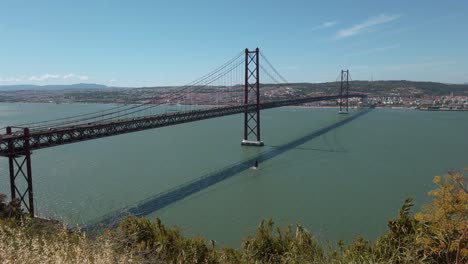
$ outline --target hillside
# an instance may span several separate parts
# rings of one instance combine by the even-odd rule
[[[468,84],[447,84],[435,82],[421,82],[401,80],[379,81],[358,81],[350,82],[352,91],[368,93],[372,95],[395,95],[397,94],[402,96],[423,95],[441,96],[448,95],[453,92],[454,95],[468,96]],[[104,85],[89,83],[91,84],[81,83],[80,84],[64,85],[46,85],[42,86],[34,85],[0,85],[0,91],[40,90],[45,91],[70,90],[96,90],[117,88]],[[330,92],[339,90],[340,82],[325,82],[323,83],[290,83],[288,86],[306,93],[315,92]],[[137,89],[146,91],[176,88],[179,87],[157,86],[152,87],[121,88],[122,90],[131,89]],[[266,84],[266,87],[277,86],[272,84]]]
[[[453,91],[453,95],[458,96],[468,96],[468,84],[448,84],[433,82],[420,82],[401,80],[396,81],[352,81],[350,90],[357,92],[363,92],[372,95],[389,95],[412,96],[422,96],[424,95],[437,96],[450,95]],[[291,84],[293,87],[304,91],[305,92],[320,92],[338,90],[340,83],[334,82],[329,82],[325,83],[297,83]]]

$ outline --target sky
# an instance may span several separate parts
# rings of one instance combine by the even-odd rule
[[[51,84],[94,83],[126,87],[183,85],[209,72],[246,48],[253,49],[257,47],[289,82],[318,82],[335,81],[342,69],[349,69],[353,80],[401,80],[432,81],[448,83],[468,83],[468,0],[452,1],[414,0],[370,1],[254,0],[169,1],[69,0],[46,1],[0,0],[0,85],[25,84]]]

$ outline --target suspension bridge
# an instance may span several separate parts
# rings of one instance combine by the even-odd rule
[[[332,91],[328,94],[291,96],[289,83],[258,49],[246,50],[204,76],[184,86],[169,90],[162,95],[157,93],[154,97],[140,104],[127,105],[123,104],[104,110],[49,120],[13,125],[5,128],[6,134],[0,134],[0,155],[8,159],[11,199],[18,199],[31,217],[35,217],[31,155],[32,151],[41,149],[134,132],[225,116],[244,113],[244,133],[241,144],[247,146],[262,146],[261,133],[260,111],[273,108],[323,101],[336,101],[339,105],[339,113],[348,113],[349,98],[366,98],[365,94],[349,93],[349,70],[341,71],[339,91]],[[235,167],[224,174],[194,182],[173,192],[167,193],[137,208],[159,208],[167,203],[171,195],[180,199],[196,191],[195,185],[205,184],[212,185],[230,173],[242,167]],[[212,104],[204,106],[196,106],[201,94],[212,94]],[[168,106],[178,104],[178,111],[168,111]],[[265,66],[260,64],[260,59],[265,62]]]

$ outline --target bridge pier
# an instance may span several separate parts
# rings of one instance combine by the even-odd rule
[[[23,133],[24,143],[23,141],[24,151],[18,152],[15,151],[15,143],[12,138],[8,142],[8,155],[7,153],[9,168],[11,199],[18,199],[21,205],[24,206],[32,218],[34,217],[34,209],[33,188],[32,179],[31,152],[29,134],[29,129],[24,127]],[[12,135],[12,127],[6,127],[6,135]],[[19,189],[26,187],[24,191]]]
[[[245,50],[245,83],[244,112],[244,137],[241,144],[245,146],[262,146],[265,144],[261,141],[260,132],[260,93],[259,89],[260,83],[260,79],[259,48],[257,48],[253,51]],[[248,139],[251,134],[255,139]]]
[[[349,103],[349,70],[342,70],[341,73],[340,95],[339,112],[339,114],[348,114]]]

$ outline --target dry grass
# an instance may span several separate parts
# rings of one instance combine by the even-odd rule
[[[84,235],[70,232],[65,228],[59,228],[52,234],[45,232],[37,232],[31,233],[29,225],[14,225],[4,222],[0,224],[0,261],[2,264],[37,263],[126,263],[136,263],[131,254],[116,252],[113,248],[112,241],[87,239]]]

